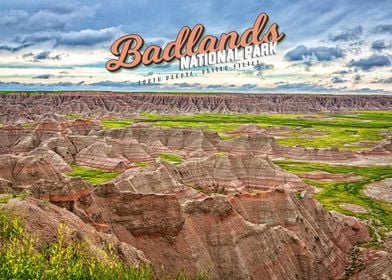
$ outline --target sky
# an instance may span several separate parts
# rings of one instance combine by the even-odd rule
[[[92,90],[115,91],[175,91],[281,93],[371,94],[392,94],[392,0],[296,0],[279,0],[182,1],[121,0],[107,1],[43,1],[1,0],[0,5],[0,90]],[[200,69],[194,69],[194,77],[165,80],[165,76],[183,72],[179,70],[179,61],[157,65],[144,66],[112,73],[105,70],[105,63],[114,57],[110,52],[110,46],[119,37],[128,34],[138,34],[143,37],[146,45],[155,44],[162,46],[175,39],[179,30],[186,25],[191,27],[200,22],[206,27],[206,34],[217,35],[234,30],[240,34],[252,25],[257,16],[263,12],[270,16],[269,24],[278,23],[280,32],[286,33],[286,38],[277,46],[277,55],[261,57],[259,65],[233,70],[200,75]],[[137,83],[155,77],[163,77],[163,81],[144,85]]]

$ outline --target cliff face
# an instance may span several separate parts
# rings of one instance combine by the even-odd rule
[[[349,251],[355,243],[368,240],[368,229],[355,219],[328,212],[310,196],[301,200],[297,198],[294,192],[283,187],[268,191],[260,191],[254,194],[222,195],[193,199],[189,198],[181,203],[174,194],[137,194],[126,191],[120,191],[112,184],[103,185],[87,193],[84,186],[74,180],[68,182],[62,187],[58,184],[53,186],[48,182],[42,181],[33,187],[35,197],[46,197],[55,204],[64,206],[65,201],[72,202],[72,206],[68,206],[69,211],[78,216],[86,223],[94,226],[96,230],[112,234],[117,239],[136,248],[157,268],[164,267],[167,272],[174,273],[183,267],[191,272],[208,270],[213,279],[337,279],[342,275],[349,260]],[[71,183],[79,187],[67,188]]]
[[[354,110],[389,110],[392,105],[392,96],[364,96],[300,95],[278,94],[210,94],[206,95],[178,94],[162,94],[140,93],[125,94],[106,92],[101,93],[93,92],[72,92],[60,94],[41,94],[37,93],[27,94],[0,94],[0,121],[16,121],[27,118],[36,120],[49,119],[56,120],[60,118],[59,114],[65,114],[76,113],[85,115],[92,114],[97,118],[107,116],[126,116],[141,112],[177,113],[200,113],[204,112],[217,113],[264,113],[268,112],[289,113],[305,113],[327,111]]]

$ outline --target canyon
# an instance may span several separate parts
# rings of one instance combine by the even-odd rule
[[[1,206],[8,211],[22,216],[26,230],[37,235],[42,243],[56,240],[60,224],[67,225],[73,239],[86,241],[91,250],[99,255],[99,249],[112,243],[116,257],[128,264],[135,265],[146,263],[173,276],[182,268],[193,275],[201,271],[207,273],[211,279],[389,279],[392,275],[392,236],[387,223],[380,226],[386,237],[376,246],[369,245],[375,237],[373,225],[364,218],[331,209],[318,200],[320,190],[311,183],[330,184],[337,182],[362,182],[366,176],[344,171],[349,168],[363,168],[363,162],[374,162],[384,168],[392,161],[392,134],[383,130],[383,138],[362,149],[339,149],[333,146],[313,147],[281,145],[278,140],[283,135],[298,132],[291,127],[261,126],[245,123],[222,132],[206,127],[158,126],[165,116],[176,117],[201,113],[246,114],[271,114],[286,113],[319,114],[327,111],[340,114],[364,111],[391,110],[392,98],[387,96],[307,96],[303,95],[177,94],[68,92],[64,93],[9,93],[0,95],[0,195],[16,194]],[[305,163],[316,166],[341,168],[340,172],[310,171],[304,169]],[[125,125],[107,128],[103,124],[107,118],[117,125],[116,120],[133,119]],[[144,114],[157,113],[157,122],[149,122]],[[105,179],[99,182],[86,179],[99,173]],[[384,186],[382,198],[391,196]],[[312,134],[323,134],[315,129]]]

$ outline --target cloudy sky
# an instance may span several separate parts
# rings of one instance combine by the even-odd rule
[[[0,5],[0,90],[81,90],[162,91],[283,92],[362,94],[392,94],[392,0],[323,0],[273,1],[269,0],[191,1],[166,0],[162,1],[141,0],[87,1],[45,1],[1,0]],[[138,68],[111,73],[103,66],[112,56],[109,49],[114,40],[125,34],[138,33],[145,39],[146,45],[154,44],[164,45],[175,38],[180,28],[186,25],[191,26],[201,22],[206,28],[206,34],[218,35],[234,30],[241,34],[246,29],[252,26],[255,19],[263,11],[270,15],[270,23],[277,22],[287,38],[278,45],[278,55],[262,58],[262,62],[256,67],[249,67],[236,71],[229,71],[161,82],[146,86],[139,86],[137,81],[179,72],[178,61],[168,64]]]

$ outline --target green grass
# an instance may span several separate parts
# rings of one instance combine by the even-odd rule
[[[145,167],[149,165],[149,162],[134,162],[134,165],[138,167]]]
[[[111,129],[116,128],[122,128],[127,127],[133,123],[133,120],[125,119],[106,119],[101,121],[101,126],[105,128]]]
[[[223,140],[228,140],[235,139],[240,137],[240,135],[220,135],[220,139]]]
[[[362,150],[367,147],[365,147],[362,145],[353,145],[359,141],[379,141],[386,138],[379,134],[379,129],[358,129],[336,128],[315,127],[315,129],[323,131],[328,134],[324,136],[309,136],[304,133],[300,136],[290,137],[278,139],[277,141],[279,144],[286,145],[290,146],[301,145],[308,147],[318,148],[329,147],[336,147],[340,149],[358,150]]]
[[[7,194],[0,194],[0,204],[3,204],[8,203],[9,200],[14,197],[12,194],[5,193]]]
[[[68,114],[64,117],[68,120],[73,120],[80,119],[81,117],[81,115],[79,114],[73,113],[69,113],[71,114]]]
[[[180,156],[175,154],[167,153],[163,153],[159,155],[160,160],[168,162],[174,164],[178,164],[182,163],[182,160]]]
[[[43,246],[38,244],[36,240],[27,234],[24,230],[21,218],[5,212],[1,210],[0,215],[0,279],[153,279],[153,271],[151,267],[144,265],[138,268],[126,265],[111,254],[109,249],[107,251],[102,250],[102,254],[106,259],[99,259],[92,254],[86,243],[78,243],[69,241],[67,235],[67,229],[64,225],[60,227],[57,241]]]
[[[355,166],[335,165],[320,163],[302,162],[286,160],[273,161],[284,169],[294,173],[301,173],[306,172],[321,171],[338,174],[351,174],[361,176],[361,179],[356,181],[337,181],[331,182],[311,180],[305,180],[305,182],[318,188],[321,191],[315,194],[315,198],[325,206],[329,210],[334,210],[347,215],[355,216],[363,220],[367,221],[370,226],[373,227],[374,232],[380,236],[385,236],[385,232],[392,230],[392,204],[384,201],[374,199],[367,196],[363,193],[364,187],[368,184],[388,178],[392,178],[392,166]],[[359,213],[350,211],[339,206],[343,203],[349,203],[359,205],[367,209],[367,213]],[[379,245],[375,237],[373,239],[371,245]]]
[[[171,121],[157,121],[159,122],[154,122],[154,126],[159,127],[166,128],[179,127],[194,128],[198,128],[215,131],[219,133],[219,132],[223,132],[231,130],[237,129],[241,126],[240,124],[226,123],[213,123],[197,122],[193,122]]]
[[[75,163],[71,163],[71,167],[74,169],[70,172],[65,173],[66,175],[74,177],[82,177],[84,181],[88,182],[92,184],[96,184],[96,185],[104,183],[113,179],[118,176],[122,172],[114,171],[108,171],[104,170],[96,169],[80,166]]]
[[[142,121],[159,122],[163,123],[166,122],[188,123],[209,124],[241,124],[254,123],[263,126],[283,126],[306,127],[315,127],[313,126],[326,127],[355,128],[391,128],[392,118],[392,112],[386,111],[381,112],[365,112],[359,113],[355,116],[346,117],[325,114],[324,115],[318,114],[310,118],[302,114],[280,114],[262,115],[240,114],[204,114],[175,116],[165,115],[145,114]],[[362,121],[366,119],[366,123]]]
[[[33,123],[23,123],[22,126],[24,128],[30,128],[35,124]]]
[[[292,131],[278,140],[279,144],[291,146],[300,145],[317,148],[332,147],[351,150],[362,150],[367,148],[366,146],[355,144],[359,141],[380,141],[386,137],[380,134],[380,130],[392,130],[392,112],[386,111],[378,111],[376,112],[356,112],[348,114],[315,114],[311,115],[297,114],[280,114],[262,115],[240,114],[202,114],[178,116],[149,114],[141,114],[137,121],[150,122],[155,126],[167,128],[176,127],[195,127],[215,131],[219,133],[239,128],[242,124],[256,124],[262,127],[282,127],[295,128],[299,131]],[[223,139],[230,139],[232,136],[223,136]]]
[[[152,267],[145,264],[138,267],[127,265],[113,255],[110,244],[101,250],[101,258],[96,257],[92,252],[86,242],[78,242],[74,241],[70,238],[68,229],[65,225],[60,225],[58,235],[56,242],[45,244],[40,244],[24,230],[23,223],[21,218],[10,213],[0,210],[0,279],[45,279],[49,280],[82,279],[144,280],[163,279],[170,279],[167,277],[161,277],[156,275]],[[208,279],[207,275],[200,273],[193,277],[184,271],[180,271],[175,278],[180,280],[196,279],[201,280]]]

